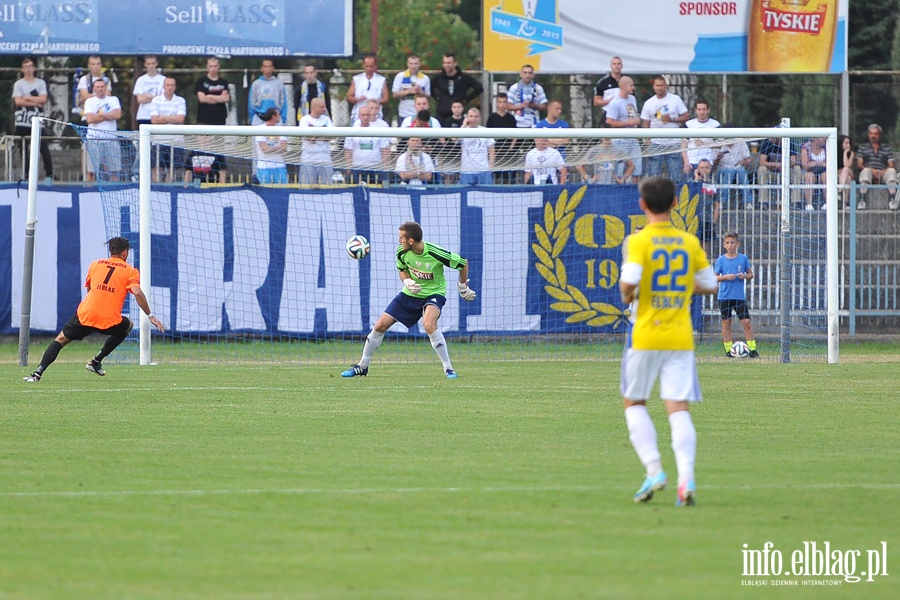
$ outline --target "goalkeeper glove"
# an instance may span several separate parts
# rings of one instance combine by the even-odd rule
[[[476,298],[476,292],[469,288],[467,279],[464,283],[463,281],[458,282],[458,290],[461,297],[463,300],[471,302]]]
[[[411,293],[415,295],[421,292],[422,286],[410,278],[404,279],[404,285],[407,290]]]

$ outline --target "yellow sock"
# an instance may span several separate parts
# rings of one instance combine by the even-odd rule
[[[723,342],[724,347],[726,351],[730,351],[731,349],[732,343],[730,342]]]
[[[756,350],[756,341],[754,340],[748,340],[747,343],[748,346],[751,351],[752,351]]]

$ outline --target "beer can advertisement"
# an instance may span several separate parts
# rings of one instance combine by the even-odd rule
[[[596,71],[606,70],[613,55],[622,58],[625,72],[703,73],[841,73],[847,70],[847,26],[848,0],[742,0],[724,1],[702,0],[487,0],[483,3],[484,67],[490,71],[518,71],[525,63],[544,73],[568,73],[585,71],[586,65],[596,66]]]

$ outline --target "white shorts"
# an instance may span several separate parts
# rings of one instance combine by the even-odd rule
[[[621,375],[621,391],[624,398],[631,400],[647,400],[658,379],[660,383],[660,396],[664,400],[697,402],[702,399],[696,368],[694,350],[637,350],[633,348],[627,348],[623,356]]]

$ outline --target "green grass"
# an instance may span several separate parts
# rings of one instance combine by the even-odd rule
[[[780,365],[772,362],[726,361],[700,365],[706,400],[692,410],[699,434],[697,507],[676,510],[672,488],[642,506],[630,501],[643,473],[627,438],[618,391],[617,361],[483,363],[456,358],[460,379],[448,382],[424,341],[413,350],[431,361],[411,364],[373,363],[370,377],[342,380],[338,372],[347,365],[278,367],[170,365],[143,367],[110,364],[105,379],[86,373],[82,363],[94,348],[71,346],[36,386],[20,382],[28,370],[0,360],[3,400],[0,415],[0,598],[305,598],[463,599],[674,598],[900,598],[900,513],[895,506],[900,483],[900,404],[897,399],[897,363],[863,362],[885,360],[883,347],[856,347],[853,364]],[[882,540],[888,542],[888,577],[830,588],[751,588],[742,586],[742,544],[758,549],[771,540],[786,557],[808,540],[849,551],[879,548]],[[664,462],[673,480],[675,472],[663,406],[651,402]]]

